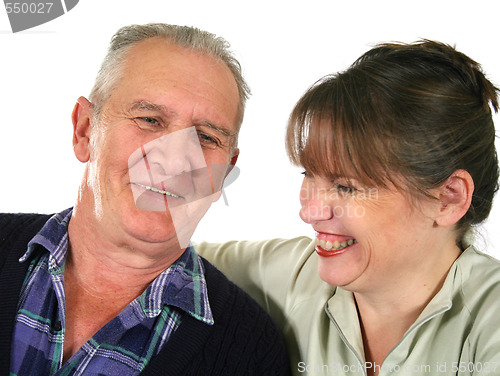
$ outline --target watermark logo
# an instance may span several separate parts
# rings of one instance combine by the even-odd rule
[[[7,12],[12,31],[15,33],[21,31],[26,30],[53,20],[56,18],[61,16],[68,12],[76,6],[79,0],[49,0],[45,1],[37,0],[26,0],[16,1],[4,0],[5,7]]]
[[[348,192],[342,191],[337,188],[317,188],[312,185],[304,185],[300,192],[300,200],[303,201],[320,200],[329,202],[333,201],[342,200],[352,197],[359,201],[366,200],[375,201],[379,199],[379,189],[374,187],[372,188],[355,188],[352,192]]]
[[[344,217],[349,218],[363,218],[366,214],[366,210],[365,203],[379,200],[379,192],[378,188],[354,188],[343,187],[343,190],[338,188],[318,188],[311,184],[305,183],[300,192],[300,200],[302,207],[300,212],[301,217],[305,220],[311,220],[319,218],[333,217],[340,218]]]
[[[395,375],[409,376],[410,375],[431,375],[468,374],[497,374],[500,364],[499,362],[476,362],[454,361],[440,361],[435,363],[421,364],[415,364],[407,362],[402,364],[386,364],[388,363],[379,364],[375,362],[369,362],[353,364],[344,364],[337,362],[333,362],[326,364],[312,364],[301,361],[297,365],[297,371],[309,375],[317,374],[324,375],[333,374],[331,375],[365,373],[369,370],[373,372]]]
[[[238,172],[228,179],[230,173],[235,169],[233,165],[226,163],[213,163],[220,159],[212,156],[207,164],[203,149],[200,144],[197,129],[193,126],[166,134],[151,141],[141,146],[132,152],[128,160],[128,169],[131,189],[136,206],[142,210],[154,212],[169,212],[175,229],[179,244],[183,248],[187,246],[199,222],[213,203],[223,195],[227,206],[227,202],[223,188],[238,178]]]

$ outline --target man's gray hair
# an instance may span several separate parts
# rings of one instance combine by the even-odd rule
[[[193,27],[172,25],[160,23],[152,23],[143,25],[131,25],[119,29],[113,37],[89,97],[94,107],[94,117],[98,118],[102,107],[121,78],[123,65],[130,49],[136,44],[147,39],[157,37],[166,39],[179,46],[198,51],[211,56],[224,62],[232,72],[238,88],[240,98],[238,112],[238,128],[242,123],[246,101],[251,93],[242,75],[241,65],[229,49],[230,45],[226,40],[211,33]]]

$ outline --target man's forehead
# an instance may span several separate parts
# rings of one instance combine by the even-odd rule
[[[145,53],[149,53],[151,54],[157,52],[169,51],[173,51],[177,50],[179,51],[183,50],[188,51],[189,49],[181,46],[171,40],[167,38],[161,37],[151,37],[132,44],[129,50],[128,55],[132,54],[136,52]]]
[[[228,66],[223,62],[207,53],[180,46],[165,38],[155,37],[139,42],[132,46],[125,56],[119,80],[113,90],[110,98],[114,103],[113,107],[119,105],[126,112],[155,111],[169,118],[175,118],[176,111],[184,112],[183,107],[193,103],[193,108],[202,109],[195,114],[200,124],[204,124],[209,126],[226,136],[236,137],[238,130],[239,103],[240,99],[236,81]]]
[[[205,64],[207,72],[211,66],[218,66],[223,67],[229,71],[229,68],[222,61],[208,53],[193,48],[182,46],[167,38],[159,37],[151,37],[136,43],[132,45],[126,54],[124,61],[126,68],[131,69],[133,66],[135,69],[150,68],[152,63],[156,63],[165,69],[167,65],[177,69],[191,68],[194,64],[187,64],[186,60],[191,60],[195,58],[211,61],[211,64]]]

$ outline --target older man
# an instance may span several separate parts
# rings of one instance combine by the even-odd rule
[[[0,215],[0,297],[2,308],[0,319],[0,373],[15,375],[137,375],[284,374],[288,373],[284,347],[277,331],[267,315],[246,295],[194,252],[188,241],[198,222],[213,201],[219,197],[223,180],[236,161],[238,154],[236,143],[248,91],[237,62],[228,51],[226,42],[198,29],[160,24],[124,27],[114,37],[89,99],[79,98],[72,114],[74,129],[73,141],[75,155],[86,167],[75,207],[51,217],[36,215]]]

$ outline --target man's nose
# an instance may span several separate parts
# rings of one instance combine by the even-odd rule
[[[207,167],[200,144],[198,140],[196,130],[192,129],[185,129],[183,130],[174,132],[160,137],[150,150],[145,153],[153,172],[168,177]]]

